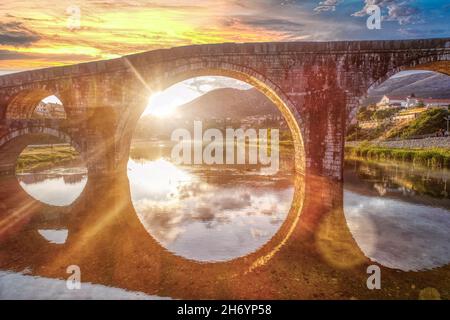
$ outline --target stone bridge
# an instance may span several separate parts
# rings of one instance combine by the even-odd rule
[[[429,39],[424,40],[339,42],[298,42],[201,45],[159,50],[126,56],[118,59],[16,73],[0,77],[0,140],[3,147],[22,136],[38,132],[48,134],[61,130],[66,140],[75,142],[87,159],[90,174],[125,170],[133,131],[138,120],[147,105],[149,96],[176,83],[196,76],[217,75],[226,76],[247,82],[260,90],[277,105],[286,119],[294,137],[297,170],[304,174],[340,181],[343,176],[343,147],[347,120],[369,88],[379,84],[399,71],[411,69],[432,70],[450,75],[450,39]],[[40,100],[53,94],[62,100],[68,119],[46,126],[34,125],[30,118],[34,108]],[[27,127],[41,127],[41,129],[24,129]],[[16,126],[19,122],[22,126],[19,132]]]

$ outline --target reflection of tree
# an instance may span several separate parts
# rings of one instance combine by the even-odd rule
[[[59,179],[59,177],[53,175],[43,174],[26,174],[22,175],[19,175],[18,178],[19,181],[26,184],[33,184],[49,180],[52,180]]]
[[[72,174],[68,175],[63,175],[63,179],[66,184],[76,184],[82,181],[86,176],[83,174]]]
[[[130,151],[130,158],[135,161],[144,163],[149,161],[153,161],[161,159],[168,159],[170,162],[172,148],[174,144],[170,142],[162,142],[134,142]],[[233,171],[240,170],[243,172],[254,170],[259,170],[264,167],[260,164],[252,165],[225,165],[203,165],[199,166],[193,165],[187,165],[181,166],[189,171],[197,171],[195,170],[206,172],[215,171],[224,173],[228,175]],[[281,171],[288,171],[293,172],[294,168],[294,162],[293,160],[294,154],[292,146],[280,146],[279,151],[279,166]],[[224,158],[226,155],[226,151],[224,147]],[[245,152],[249,152],[247,148]],[[249,157],[247,153],[245,157]]]
[[[18,176],[18,180],[23,183],[28,184],[34,184],[46,181],[52,180],[56,180],[62,178],[63,178],[65,184],[76,184],[82,181],[86,176],[85,174],[69,174],[65,175],[51,174],[42,174],[34,173],[32,174],[22,174]]]
[[[437,199],[448,200],[447,185],[448,175],[443,170],[442,172],[414,168],[413,166],[403,167],[396,164],[383,165],[368,161],[356,160],[346,161],[346,179],[347,185],[364,185],[369,188],[376,191],[378,195],[385,196],[399,196],[410,200],[415,197],[417,201],[419,196],[425,196]],[[352,175],[356,175],[357,179],[352,178]]]

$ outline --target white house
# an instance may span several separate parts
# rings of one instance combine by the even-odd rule
[[[403,97],[394,96],[384,95],[382,99],[377,103],[377,108],[383,110],[383,109],[387,109],[401,107],[406,107],[407,102],[405,98]]]
[[[406,98],[406,103],[404,107],[407,108],[415,108],[419,106],[421,102],[422,101],[414,96],[410,96]]]
[[[450,99],[435,99],[432,98],[428,99],[421,99],[426,107],[429,108],[437,107],[441,108],[445,108],[450,106]]]

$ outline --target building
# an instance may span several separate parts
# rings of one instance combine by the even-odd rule
[[[407,100],[403,97],[394,96],[384,95],[382,99],[377,104],[377,109],[383,110],[386,109],[402,107],[406,107]]]
[[[421,108],[410,108],[403,111],[398,112],[397,114],[392,117],[392,121],[395,122],[402,122],[411,121],[415,119],[422,113],[428,110],[424,107]]]
[[[377,104],[377,109],[381,110],[401,107],[402,108],[418,108],[422,107],[431,108],[437,107],[442,108],[446,108],[450,106],[450,99],[439,99],[427,98],[429,99],[419,98],[415,97],[413,93],[413,95],[406,97],[402,97],[385,95]]]
[[[418,107],[422,105],[422,100],[417,98],[413,95],[406,97],[406,101],[404,105],[405,108],[414,108]]]
[[[425,107],[430,108],[448,108],[450,105],[450,99],[436,99],[431,98],[427,99],[421,99]]]
[[[388,122],[389,122],[389,119],[385,120],[375,120],[359,121],[358,123],[358,127],[365,130],[370,129],[375,129]]]
[[[33,114],[33,117],[38,118],[62,119],[66,118],[66,114],[64,108],[61,104],[55,103],[45,103],[41,101],[36,107]]]

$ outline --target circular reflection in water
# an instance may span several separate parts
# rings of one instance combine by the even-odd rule
[[[345,175],[345,182],[344,211],[349,228],[362,251],[371,259],[387,267],[408,271],[426,270],[446,265],[450,262],[450,199],[448,195],[447,186],[450,181],[450,172],[446,170],[435,170],[404,164],[383,164],[362,160],[355,160],[346,162]]]
[[[224,261],[243,256],[255,251],[271,239],[285,220],[292,203],[294,191],[293,178],[290,172],[281,170],[277,175],[268,177],[255,170],[214,170],[207,166],[181,168],[161,158],[157,160],[130,160],[128,164],[128,173],[133,204],[139,218],[146,230],[163,246],[174,254],[197,261]]]
[[[53,147],[44,146],[30,146],[24,149],[18,160],[16,170],[16,176],[20,185],[30,196],[43,203],[54,206],[66,206],[70,205],[80,196],[86,185],[87,181],[87,169],[82,163],[77,152],[73,148],[68,145],[61,145]],[[59,160],[48,160],[57,158]]]
[[[85,168],[65,168],[61,170],[56,169],[48,170],[38,173],[21,173],[16,175],[21,187],[30,195],[37,200],[46,204],[56,206],[67,206],[71,204],[80,196],[86,185],[87,181],[87,174]]]

